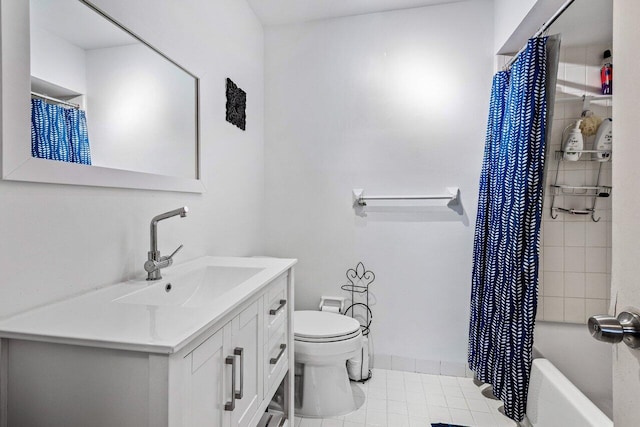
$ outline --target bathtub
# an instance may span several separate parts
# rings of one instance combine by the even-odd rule
[[[599,409],[547,359],[540,358],[533,360],[527,403],[525,420],[521,423],[521,427],[613,427],[613,422]]]

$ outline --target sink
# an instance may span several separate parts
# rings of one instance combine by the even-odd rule
[[[265,268],[221,266],[205,266],[195,270],[170,278],[160,280],[156,283],[113,300],[118,303],[157,306],[168,306],[199,307],[209,303],[233,288],[245,282],[264,270]]]

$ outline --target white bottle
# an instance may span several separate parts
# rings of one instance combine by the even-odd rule
[[[599,151],[608,151],[608,153],[603,153],[601,152],[595,153],[597,160],[602,162],[607,161],[611,158],[612,144],[612,118],[607,118],[602,122],[598,128],[594,144],[595,149]]]
[[[575,124],[574,128],[570,132],[566,138],[562,146],[563,155],[563,159],[569,161],[578,161],[582,154],[583,153],[575,151],[582,151],[584,146],[583,136],[580,129],[580,125],[583,120],[578,120]]]

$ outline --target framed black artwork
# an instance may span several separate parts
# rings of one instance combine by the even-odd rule
[[[231,79],[227,78],[226,81],[226,120],[244,131],[246,126],[246,92],[239,88]]]

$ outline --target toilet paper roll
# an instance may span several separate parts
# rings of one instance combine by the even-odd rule
[[[324,305],[321,307],[321,311],[324,311],[336,313],[340,313],[340,308],[336,306],[330,306]]]

